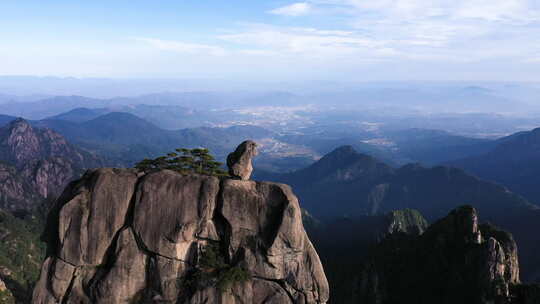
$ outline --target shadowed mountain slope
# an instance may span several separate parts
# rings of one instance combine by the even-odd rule
[[[464,204],[472,205],[483,213],[483,218],[513,233],[522,250],[520,254],[524,265],[524,278],[528,280],[538,277],[540,273],[540,259],[534,255],[535,250],[540,249],[540,236],[530,232],[540,229],[540,209],[522,197],[497,184],[477,178],[460,169],[441,166],[427,168],[414,163],[397,169],[392,168],[372,157],[358,153],[350,147],[340,147],[309,167],[289,174],[267,176],[273,179],[291,184],[306,209],[316,217],[322,219],[328,219],[344,216],[352,217],[381,214],[394,210],[409,208],[418,210],[430,221],[442,217],[453,209]]]
[[[540,185],[538,177],[540,174],[540,128],[525,132],[520,132],[498,140],[498,145],[489,152],[475,157],[471,157],[451,162],[448,164],[462,168],[484,179],[492,180],[505,185],[513,191],[522,195],[534,203],[540,204]]]

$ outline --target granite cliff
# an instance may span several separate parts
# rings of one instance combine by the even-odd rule
[[[239,303],[325,303],[329,296],[328,284],[318,256],[303,228],[301,211],[297,199],[288,186],[282,184],[197,175],[182,175],[173,171],[165,170],[144,174],[132,169],[99,169],[88,171],[81,179],[71,183],[65,190],[50,213],[46,232],[48,249],[40,277],[33,294],[33,303]]]

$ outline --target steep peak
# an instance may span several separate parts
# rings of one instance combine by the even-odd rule
[[[80,155],[76,152],[74,148],[70,146],[64,137],[50,129],[33,127],[25,119],[19,118],[2,128],[0,128],[0,160],[10,163],[18,167],[24,166],[31,162],[42,159],[47,159],[53,157],[59,157],[70,158],[76,155],[76,159],[80,159]]]
[[[370,180],[393,172],[392,168],[387,165],[368,155],[358,153],[352,146],[348,145],[339,147],[324,156],[319,160],[307,168],[300,170],[292,174],[291,182],[295,181],[304,184],[309,184],[321,182],[336,182],[349,181],[361,179],[366,180]]]
[[[450,241],[454,242],[458,240],[468,243],[480,243],[482,239],[478,224],[478,218],[476,209],[469,205],[465,205],[455,209],[446,217],[438,221],[430,227],[430,232],[440,235],[445,235]]]
[[[26,123],[28,124],[27,120],[21,117],[19,117],[15,119],[11,122],[14,124],[19,123]]]
[[[316,163],[323,164],[331,164],[334,168],[338,168],[349,167],[352,165],[360,162],[366,164],[382,164],[379,160],[369,155],[357,152],[353,146],[347,145],[339,147],[324,156]]]
[[[39,137],[36,131],[27,121],[22,118],[17,118],[4,127],[0,129],[0,147],[2,150],[0,157],[5,161],[18,163],[27,161],[32,159],[35,155],[36,150],[40,147],[40,142]]]
[[[358,153],[352,146],[348,145],[344,145],[337,148],[332,151],[324,156],[317,162],[313,165],[330,165],[335,168],[349,165],[349,164],[363,158],[368,158],[376,160],[370,157],[370,156]]]
[[[349,145],[344,145],[335,149],[327,155],[340,155],[344,156],[355,155],[359,154],[354,148],[353,146]]]
[[[8,129],[11,130],[23,131],[30,130],[32,129],[31,125],[28,122],[28,121],[21,117],[20,117],[11,121],[7,126]]]

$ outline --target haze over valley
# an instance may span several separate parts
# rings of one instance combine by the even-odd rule
[[[163,86],[171,90],[167,93],[151,92],[137,96],[101,98],[73,95],[78,89],[68,90],[74,82],[83,87],[92,88],[96,82],[109,90],[116,85],[127,94],[125,83],[137,84],[143,80],[126,80],[118,85],[115,80],[103,80],[21,77],[15,88],[11,77],[4,77],[6,94],[25,87],[30,95],[2,95],[0,106],[4,123],[15,117],[22,117],[37,125],[50,127],[75,141],[97,143],[108,157],[138,147],[147,151],[129,156],[135,161],[142,156],[154,156],[174,147],[173,141],[182,142],[177,136],[182,133],[200,133],[199,137],[209,136],[224,132],[229,133],[218,142],[210,143],[221,157],[235,145],[234,136],[244,137],[249,134],[260,142],[263,158],[284,159],[297,159],[303,165],[314,161],[340,145],[352,145],[363,152],[368,152],[396,164],[411,162],[422,162],[430,165],[450,161],[488,150],[499,139],[517,132],[534,129],[540,122],[535,113],[540,112],[540,108],[536,107],[530,94],[536,96],[540,86],[530,83],[436,83],[400,82],[347,84],[331,83],[322,88],[315,87],[308,92],[299,88],[293,91],[274,90],[228,91],[221,90],[189,91],[182,80],[164,82]],[[53,82],[57,92],[69,92],[70,95],[48,96],[30,85]],[[138,136],[123,136],[108,132],[106,128],[116,128],[120,131],[135,128],[139,130]],[[201,138],[194,135],[183,142],[189,146],[208,144],[210,140]],[[152,137],[149,141],[141,139],[147,134]],[[205,81],[190,81],[204,86]],[[110,138],[100,137],[100,130]],[[91,143],[87,148],[96,150]],[[122,123],[132,126],[122,128]],[[103,141],[111,143],[104,146]]]

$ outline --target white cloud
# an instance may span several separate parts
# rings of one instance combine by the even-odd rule
[[[226,50],[219,46],[210,45],[204,44],[190,43],[178,41],[165,40],[150,38],[135,38],[135,40],[146,43],[160,50],[170,51],[183,53],[198,54],[206,54],[216,56],[223,56],[226,54]]]
[[[534,57],[525,59],[524,62],[527,63],[540,63],[540,56],[536,57]]]
[[[269,11],[269,13],[276,14],[276,15],[295,16],[301,16],[306,15],[311,12],[312,8],[310,4],[306,2],[300,2],[296,3],[293,3],[293,4],[277,8],[273,10]]]
[[[220,34],[204,39],[215,42],[206,44],[145,38],[138,39],[159,49],[194,54],[207,54],[217,56],[226,56],[226,62],[262,64],[268,66],[279,65],[288,67],[292,64],[306,67],[339,66],[347,68],[373,63],[386,62],[390,65],[409,65],[416,63],[425,66],[436,64],[451,66],[457,63],[467,65],[489,61],[505,63],[514,62],[534,62],[538,56],[540,41],[540,4],[529,0],[381,0],[374,1],[361,0],[305,0],[275,9],[269,13],[291,16],[299,16],[315,13],[321,18],[318,24],[309,19],[294,20],[295,26],[289,26],[255,23],[240,23],[228,29],[221,29]],[[331,18],[331,26],[325,27],[327,17]],[[311,26],[297,26],[305,21]]]
[[[271,50],[257,49],[244,49],[239,51],[240,54],[252,56],[279,56],[279,53]]]
[[[537,0],[379,0],[375,1],[357,0],[311,0],[313,5],[340,6],[348,9],[349,13],[376,14],[379,16],[391,16],[400,20],[416,20],[425,18],[440,17],[451,19],[462,19],[466,18],[479,19],[489,21],[525,21],[540,20],[540,5]]]
[[[388,47],[382,42],[366,38],[349,31],[320,30],[313,28],[287,27],[280,27],[263,24],[252,24],[246,26],[242,31],[221,35],[219,38],[230,43],[254,47],[258,50],[266,50],[267,54],[271,53],[283,56],[300,55],[306,57],[327,57],[351,55],[373,50],[385,48],[387,50],[383,53],[388,53]]]
[[[311,33],[286,32],[270,30],[260,32],[263,41],[258,44],[279,44],[274,40],[283,39],[281,47],[285,50],[294,51],[311,48],[318,52],[333,50],[338,53],[353,52],[360,47],[370,47],[375,51],[374,45],[397,49],[400,53],[415,52],[415,58],[426,52],[426,57],[433,57],[433,53],[440,52],[451,54],[452,47],[461,56],[461,50],[475,47],[482,48],[482,42],[502,33],[508,35],[499,41],[510,40],[516,43],[516,37],[521,37],[520,43],[531,43],[526,40],[539,40],[531,33],[538,34],[540,18],[540,1],[535,0],[362,0],[308,0],[276,9],[271,12],[295,16],[304,15],[315,12],[322,18],[328,15],[336,15],[342,20],[348,20],[341,27],[328,37],[321,37],[321,30]],[[252,31],[223,37],[227,40],[256,42]],[[509,29],[517,29],[522,30],[510,32]],[[510,46],[502,44],[502,49]],[[356,33],[362,33],[361,37]]]

